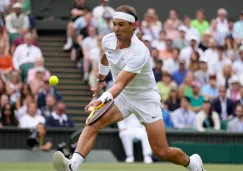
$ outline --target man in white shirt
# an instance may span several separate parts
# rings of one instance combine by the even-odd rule
[[[240,59],[234,62],[232,68],[236,75],[240,76],[243,72],[243,45],[242,45],[239,47],[239,51]]]
[[[175,128],[180,128],[178,129],[187,128],[195,128],[195,118],[196,114],[190,109],[190,99],[187,97],[182,97],[181,100],[181,107],[179,109],[175,110],[173,114],[172,115],[172,121]]]
[[[227,32],[228,30],[228,22],[227,18],[228,12],[223,8],[219,8],[217,12],[218,16],[216,19],[217,23],[217,31],[220,32]]]
[[[203,58],[205,58],[208,62],[209,65],[213,63],[216,63],[218,61],[218,57],[217,44],[214,38],[211,38],[209,41],[209,47],[204,53]]]
[[[100,0],[100,5],[94,8],[92,12],[94,18],[96,22],[96,25],[101,18],[102,18],[104,11],[109,11],[109,12],[113,17],[113,15],[115,11],[112,7],[109,6],[109,0]]]
[[[34,63],[37,57],[41,57],[42,55],[41,49],[37,47],[33,45],[32,46],[32,41],[33,37],[32,37],[31,33],[27,33],[24,37],[25,44],[19,45],[16,49],[13,55],[13,63],[15,70],[20,70],[22,75],[23,80],[26,81],[28,72],[28,70],[34,66]]]
[[[195,28],[191,27],[190,23],[191,25],[191,18],[188,16],[187,15],[184,19],[184,21],[183,21],[186,28],[187,28],[186,34],[186,38],[189,42],[191,40],[189,39],[193,36],[194,36],[198,39],[196,40],[200,40],[200,35],[199,31]]]
[[[143,123],[146,129],[151,148],[156,156],[160,158],[174,163],[186,167],[189,171],[193,171],[197,170],[204,171],[202,161],[199,155],[195,154],[189,158],[183,151],[177,148],[169,147],[166,140],[165,129],[162,119],[160,104],[160,98],[153,73],[152,68],[152,63],[149,50],[137,37],[134,33],[136,26],[137,16],[136,11],[133,7],[126,5],[122,5],[117,8],[113,18],[113,31],[115,32],[104,36],[102,43],[104,54],[99,65],[98,88],[95,92],[95,95],[99,93],[102,88],[106,85],[105,78],[108,74],[110,69],[114,80],[114,84],[96,100],[89,103],[84,109],[88,112],[93,107],[114,99],[114,104],[105,115],[92,125],[84,127],[71,160],[69,160],[60,152],[54,153],[53,160],[54,168],[58,171],[77,171],[83,162],[85,157],[89,154],[95,143],[99,130],[109,125],[120,121],[126,118],[133,113],[137,117],[139,121]]]
[[[145,128],[144,127],[139,121],[134,114],[133,114],[129,116],[129,117],[122,121],[118,122],[119,134],[120,137],[125,151],[126,157],[126,158],[125,162],[129,163],[133,163],[134,161],[133,143],[135,140],[139,140],[141,141],[144,159],[144,163],[151,163],[153,162],[151,157],[152,151],[150,146],[148,140]]]
[[[0,3],[0,12],[4,12],[7,7],[9,6],[10,2],[10,0],[1,0]]]
[[[230,132],[239,132],[243,133],[243,108],[242,104],[238,104],[236,107],[235,111],[236,115],[236,117],[228,123],[227,131]]]
[[[36,126],[40,123],[46,124],[45,123],[45,118],[42,116],[37,114],[37,106],[35,102],[30,102],[27,106],[27,111],[26,115],[25,115],[21,118],[19,122],[20,126],[20,128],[36,128]]]

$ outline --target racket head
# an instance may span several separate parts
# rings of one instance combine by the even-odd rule
[[[90,125],[89,126],[93,124],[103,117],[111,108],[113,106],[114,102],[112,99],[111,101],[109,101],[105,103],[99,108],[96,110],[93,111],[95,112],[91,112],[89,116],[86,120],[86,125]]]

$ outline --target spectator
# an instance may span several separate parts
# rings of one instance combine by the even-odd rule
[[[190,58],[189,70],[194,73],[200,69],[199,58],[200,60],[200,55],[197,51],[193,51]]]
[[[180,98],[181,97],[183,96],[190,97],[194,94],[192,92],[192,88],[191,86],[194,79],[193,73],[191,72],[187,72],[187,73],[184,80],[183,81],[183,82],[180,86],[178,90]]]
[[[30,102],[27,107],[27,111],[25,115],[21,118],[19,122],[20,122],[20,128],[28,128],[33,129],[31,128],[36,128],[36,126],[40,123],[45,124],[45,118],[42,116],[37,114],[37,106],[35,102]]]
[[[243,106],[240,104],[239,103],[236,107],[235,111],[236,115],[236,117],[228,123],[227,131],[230,132],[241,132],[242,134],[243,130]]]
[[[218,95],[217,82],[217,78],[215,74],[211,74],[209,77],[209,84],[204,85],[202,88],[202,93],[204,97],[205,98],[211,100],[217,97]]]
[[[152,68],[155,68],[156,66],[156,61],[159,60],[159,51],[155,48],[151,48],[150,51],[151,56],[152,60]]]
[[[241,10],[240,13],[240,17],[238,18],[240,18],[234,25],[234,31],[236,35],[236,40],[239,42],[243,40],[243,10]]]
[[[142,40],[145,45],[148,49],[151,49],[152,48],[151,44],[152,38],[150,35],[143,35]]]
[[[180,60],[179,63],[179,69],[172,74],[172,77],[173,79],[177,84],[179,87],[183,82],[185,77],[188,72],[188,70],[186,68],[185,60]]]
[[[63,101],[62,103],[61,101],[57,103],[53,112],[52,112],[51,116],[47,118],[46,122],[46,126],[49,127],[72,127],[74,126],[72,121],[70,117],[66,114],[65,115],[66,110],[66,106]]]
[[[228,12],[223,8],[219,8],[217,12],[218,16],[216,19],[217,23],[217,31],[220,32],[227,32],[228,30],[228,19],[227,21]]]
[[[92,12],[93,17],[95,20],[97,24],[101,18],[102,19],[103,16],[105,11],[106,11],[112,16],[114,15],[115,11],[112,7],[109,6],[109,0],[100,0],[100,5],[95,7]]]
[[[88,11],[88,9],[86,5],[85,0],[75,0],[75,2],[73,2],[73,4],[71,8],[71,17],[70,21],[67,26],[67,34],[66,32],[67,37],[67,41],[63,48],[63,50],[70,50],[73,44],[73,38],[75,33],[74,28],[74,23],[76,20],[78,18],[85,15]]]
[[[232,67],[235,74],[239,76],[240,75],[243,73],[243,46],[242,44],[239,48],[239,51],[240,59],[235,61],[236,62],[234,62]]]
[[[240,89],[240,96],[239,101],[238,99],[235,103],[235,107],[236,106],[239,104],[243,105],[243,86],[241,84]]]
[[[211,38],[209,41],[209,48],[206,50],[205,50],[203,58],[205,58],[207,60],[209,65],[208,66],[210,66],[212,64],[216,63],[218,61],[218,57],[217,46],[215,39]]]
[[[241,86],[239,81],[239,77],[235,75],[233,75],[230,79],[229,81],[230,85],[226,93],[226,96],[231,99],[232,99],[233,102],[235,102],[240,99],[240,86]]]
[[[170,74],[166,72],[163,73],[163,78],[162,76],[161,81],[157,82],[157,86],[159,90],[159,93],[161,97],[161,101],[164,102],[168,99],[169,94],[172,88],[172,87],[176,87],[176,84],[173,82]]]
[[[215,39],[216,39],[216,38],[219,34],[219,32],[217,30],[217,23],[216,19],[213,18],[210,23],[210,28],[208,29],[212,35],[212,38]],[[205,31],[207,31],[206,29]]]
[[[165,29],[166,33],[166,38],[169,39],[173,40],[173,41],[177,38],[179,37],[179,33],[177,29],[173,27],[173,22],[170,20],[167,21],[167,26],[166,27],[168,28]]]
[[[6,86],[3,80],[0,78],[0,96],[5,93],[6,93]]]
[[[9,55],[9,40],[8,33],[7,33],[5,28],[3,28],[5,27],[0,25],[0,47],[4,49],[0,50],[4,52],[1,52],[2,55],[7,55],[5,56]]]
[[[22,79],[25,83],[27,79],[28,70],[32,68],[37,57],[42,56],[41,50],[37,47],[32,45],[33,36],[29,33],[27,33],[24,38],[25,44],[20,45],[17,47],[15,53],[14,51],[13,60],[14,68],[21,71]]]
[[[198,131],[203,132],[207,129],[211,129],[209,128],[216,130],[220,130],[220,121],[219,116],[217,112],[213,111],[213,107],[210,101],[209,100],[205,100],[202,106],[202,110],[197,114],[196,119],[196,127]]]
[[[28,17],[24,14],[23,14],[21,10],[22,10],[22,4],[18,2],[14,4],[12,8],[13,8],[13,12],[6,16],[6,28],[9,34],[9,40],[11,45],[13,41],[13,40],[18,37],[19,37],[21,32],[25,32],[29,27],[29,22]]]
[[[52,146],[52,142],[51,138],[50,138],[46,136],[47,132],[47,130],[45,124],[41,123],[39,123],[36,127],[36,132],[38,132],[38,136],[36,137],[36,141],[37,143],[33,149],[34,150],[47,151],[51,150]]]
[[[186,36],[187,28],[186,27],[182,25],[182,27],[181,25],[178,29],[179,31],[179,37],[177,37],[174,41],[174,47],[179,48],[180,50],[190,45],[189,44],[189,43],[187,39],[186,40]]]
[[[190,22],[191,24],[191,18],[189,16],[185,16],[184,19],[184,25],[187,29],[186,34],[186,39],[189,41],[192,36],[196,37],[198,41],[199,39],[200,41],[200,34],[198,30],[196,28],[192,27],[191,28]]]
[[[202,36],[202,39],[199,45],[199,48],[203,50],[204,53],[209,47],[210,41],[212,37],[212,34],[210,30],[206,30]]]
[[[50,117],[52,112],[53,112],[56,101],[55,96],[54,96],[50,94],[48,94],[45,99],[46,106],[45,104],[45,106],[41,108],[42,114],[45,118],[46,118]]]
[[[18,122],[16,118],[15,117],[13,109],[12,109],[10,104],[7,104],[5,105],[1,108],[0,127],[1,127],[1,124],[3,127],[8,126],[18,126]]]
[[[162,25],[161,21],[159,21],[157,14],[155,9],[151,8],[149,8],[146,13],[144,17],[144,19],[141,24],[142,30],[144,34],[144,35],[148,35],[153,39],[154,39],[158,40],[159,38],[160,31],[162,30]]]
[[[195,126],[195,118],[196,114],[189,108],[191,108],[190,103],[190,99],[187,97],[183,97],[182,96],[180,105],[181,107],[173,112],[172,117],[172,122],[175,128],[183,129],[184,128],[194,128]]]
[[[2,94],[0,98],[0,109],[6,105],[9,104],[10,100],[9,101],[9,96],[6,94]]]
[[[199,65],[200,69],[199,70],[195,72],[194,77],[195,75],[196,80],[198,80],[202,86],[203,86],[209,83],[209,77],[208,64],[208,60],[204,58],[201,58],[200,61]]]
[[[172,27],[175,29],[177,29],[181,24],[182,26],[182,22],[178,17],[176,10],[171,9],[169,12],[169,16],[165,23],[164,28],[164,29],[167,33],[168,27],[168,22],[171,22],[172,23]]]
[[[119,134],[119,136],[121,140],[125,151],[126,157],[125,163],[133,163],[134,161],[133,146],[133,142],[135,139],[139,139],[141,141],[144,159],[144,163],[151,163],[153,162],[151,157],[152,151],[150,145],[148,141],[147,135],[144,127],[138,120],[134,114],[133,114],[129,116],[129,117],[122,121],[118,122]]]
[[[205,30],[209,28],[209,24],[208,21],[204,20],[204,10],[200,9],[202,10],[198,10],[196,14],[196,19],[192,20],[191,22],[191,26],[195,28],[199,31],[200,35],[203,35],[205,31]]]
[[[3,73],[8,73],[13,70],[13,68],[12,57],[10,55],[6,55],[5,52],[5,48],[3,44],[0,44],[0,72]]]
[[[156,82],[160,81],[163,75],[162,69],[163,65],[163,61],[159,59],[158,59],[155,61],[156,65],[155,63],[155,68],[153,70],[154,75]]]
[[[40,92],[41,92],[44,87],[44,83],[45,79],[44,80],[45,75],[44,75],[45,73],[45,69],[42,67],[40,67],[36,69],[36,73],[35,76],[30,82],[31,91],[34,96],[37,97]]]
[[[168,104],[169,106],[168,102],[166,102],[163,104],[163,108],[161,109],[162,111],[162,115],[164,124],[166,128],[173,128],[173,124],[172,123],[170,113],[169,108]]]
[[[58,101],[62,100],[62,96],[49,84],[48,80],[45,80],[44,85],[44,90],[43,88],[42,92],[40,92],[37,99],[38,103],[38,107],[41,108],[45,106],[46,105],[45,101],[46,97],[47,94],[51,94],[51,95],[55,96],[56,100]]]
[[[180,108],[180,101],[179,94],[177,90],[178,89],[172,88],[170,92],[169,96],[166,102],[164,103],[168,104],[168,110],[171,112],[175,111],[176,109]]]
[[[152,46],[153,47],[159,50],[160,51],[161,51],[165,50],[166,46],[166,32],[162,30],[161,32],[160,30],[160,35],[158,40],[155,39],[154,41],[153,39]]]
[[[234,111],[234,104],[232,100],[226,97],[226,88],[224,86],[220,86],[218,92],[219,90],[219,97],[218,97],[214,99],[212,105],[213,103],[213,107],[214,111],[216,111],[219,115],[221,120],[226,120],[232,118]]]
[[[27,82],[29,85],[30,83],[30,81],[34,79],[37,72],[37,70],[39,70],[41,68],[45,69],[44,70],[44,80],[48,80],[50,76],[50,72],[44,67],[44,58],[42,57],[37,57],[34,64],[34,67],[28,71]]]
[[[8,8],[10,4],[10,0],[1,0],[0,3],[0,12],[2,13]]]
[[[113,15],[108,11],[104,11],[102,18],[99,20],[97,26],[98,30],[98,34],[105,35],[112,32],[113,25],[112,21]]]
[[[179,70],[179,67],[180,63],[179,58],[180,50],[177,48],[173,48],[172,53],[172,58],[166,59],[168,60],[165,60],[163,69],[167,71],[171,74],[172,74],[178,70]]]
[[[23,84],[20,90],[20,97],[17,98],[16,103],[16,108],[17,110],[23,106],[23,105],[27,103],[25,102],[27,97],[28,96],[32,94],[30,87],[28,84]]]
[[[221,85],[226,87],[227,90],[229,87],[229,83],[230,85],[229,81],[232,76],[233,76],[232,65],[228,65],[230,64],[226,65],[223,67],[223,68],[222,72],[218,73],[217,76],[217,83],[218,81],[217,85]]]
[[[193,94],[190,98],[189,96],[190,100],[191,110],[197,113],[198,112],[200,111],[204,100],[204,98],[201,94],[200,89],[201,86],[199,82],[195,80],[192,82],[192,86],[191,84]]]
[[[233,63],[235,61],[237,54],[237,50],[238,48],[236,42],[235,42],[232,34],[231,33],[227,33],[229,34],[226,34],[223,45],[226,47],[226,57],[230,59]]]

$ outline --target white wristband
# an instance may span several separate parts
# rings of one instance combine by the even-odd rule
[[[111,93],[107,91],[108,92],[104,92],[99,98],[99,101],[100,99],[102,103],[104,103],[110,100],[113,100],[113,97]]]
[[[99,72],[97,72],[101,75],[105,75],[104,76],[108,75],[109,71],[110,71],[110,67],[108,66],[102,65],[104,64],[99,63]]]

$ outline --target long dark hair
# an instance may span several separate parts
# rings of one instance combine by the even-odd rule
[[[3,125],[6,123],[6,119],[5,110],[9,105],[10,108],[10,113],[11,111],[10,119],[11,123],[9,123],[13,126],[18,126],[18,122],[16,118],[15,119],[14,111],[10,104],[7,104],[3,106],[1,110],[1,112],[2,116],[0,121],[1,121]]]
[[[23,85],[20,90],[20,95],[21,93],[20,99],[20,103],[22,107],[23,103],[23,102],[25,98],[26,97],[30,94],[32,94],[30,86],[27,84],[23,84]],[[24,93],[24,88],[26,85],[29,92],[29,94],[25,95],[24,95],[23,91]]]

